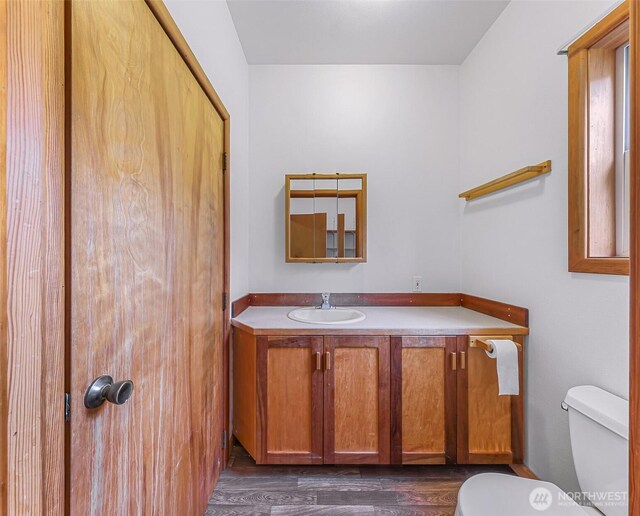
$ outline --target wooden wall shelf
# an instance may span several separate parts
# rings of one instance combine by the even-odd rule
[[[539,176],[550,172],[552,162],[549,160],[538,164],[528,166],[472,189],[459,194],[459,198],[465,198],[467,201],[499,191],[519,183],[524,182]]]

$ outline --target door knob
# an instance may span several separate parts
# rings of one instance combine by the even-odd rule
[[[101,375],[93,380],[85,393],[84,400],[84,404],[86,408],[93,409],[102,405],[105,400],[116,405],[122,405],[130,398],[133,392],[134,385],[131,380],[120,381],[114,383],[113,378],[107,375]]]

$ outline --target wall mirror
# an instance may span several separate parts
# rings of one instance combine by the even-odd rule
[[[286,213],[285,221],[286,245],[285,255],[287,262],[299,262],[316,263],[320,262],[343,263],[357,263],[366,262],[366,174],[306,174],[304,175],[286,175],[285,191]]]

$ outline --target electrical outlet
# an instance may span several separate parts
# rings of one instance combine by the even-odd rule
[[[414,276],[413,279],[413,284],[412,291],[415,292],[422,292],[422,276]]]

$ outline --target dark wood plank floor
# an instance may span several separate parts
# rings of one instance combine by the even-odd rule
[[[454,515],[458,490],[463,481],[478,473],[489,471],[513,474],[512,470],[506,466],[258,466],[239,445],[232,452],[229,466],[222,474],[206,510],[205,516],[262,515],[293,515],[298,516],[323,515],[447,516]]]

